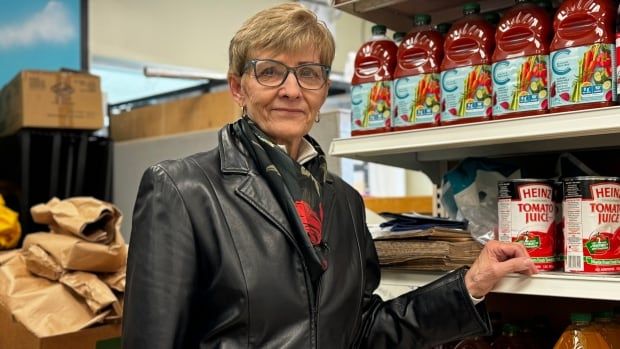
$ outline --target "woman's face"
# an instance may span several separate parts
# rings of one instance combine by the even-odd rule
[[[245,106],[250,117],[262,131],[272,138],[279,144],[296,144],[305,135],[309,132],[319,111],[327,96],[329,82],[317,90],[309,90],[300,87],[294,74],[290,71],[283,84],[277,87],[267,87],[257,81],[252,65],[249,66],[241,77],[233,75],[229,76],[229,85],[234,98],[240,106]],[[276,54],[266,51],[257,51],[248,58],[253,59],[267,59],[280,62],[289,67],[295,67],[305,63],[320,63],[318,52],[311,51],[292,54]]]

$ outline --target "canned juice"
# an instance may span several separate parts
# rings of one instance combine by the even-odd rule
[[[542,179],[517,179],[498,182],[498,240],[506,242],[517,242],[524,245],[533,261],[540,270],[555,270],[558,266],[558,258],[556,238],[556,206],[554,202],[554,181]]]
[[[605,177],[585,176],[579,177],[566,178],[563,185],[564,199],[563,203],[564,233],[565,271],[576,272],[607,273],[620,273],[620,177]]]

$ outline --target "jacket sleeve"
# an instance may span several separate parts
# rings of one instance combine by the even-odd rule
[[[364,221],[360,224],[365,230],[366,265],[363,304],[362,324],[356,346],[362,348],[428,348],[435,345],[478,334],[490,334],[491,328],[489,317],[483,302],[474,305],[464,283],[465,268],[458,269],[429,284],[390,300],[384,301],[373,293],[378,286],[380,279],[380,268],[374,243]]]
[[[179,191],[162,166],[156,165],[146,171],[140,184],[134,209],[127,268],[127,281],[123,319],[123,333],[122,342],[123,348],[130,349],[184,348],[185,331],[189,326],[191,300],[196,281],[196,254],[194,243],[192,226]]]

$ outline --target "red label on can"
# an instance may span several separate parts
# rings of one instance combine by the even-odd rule
[[[620,273],[620,178],[614,177],[577,177],[564,180],[564,194],[563,211],[565,223],[564,231],[565,239],[565,270],[577,272],[608,273]]]
[[[503,181],[498,184],[498,218],[499,222],[498,237],[500,241],[521,243],[525,246],[531,258],[540,270],[552,270],[557,268],[559,262],[556,239],[556,206],[553,200],[554,196],[553,182],[545,180],[529,180],[524,179]]]

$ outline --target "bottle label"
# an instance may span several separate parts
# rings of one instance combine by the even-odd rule
[[[531,55],[533,56],[522,57],[501,61],[493,64],[493,88],[494,98],[493,115],[500,115],[519,112],[538,110],[544,110],[548,108],[548,71],[547,69],[548,55]]]
[[[440,109],[440,88],[439,81],[440,75],[437,73],[429,73],[399,78],[394,81],[394,108],[392,126],[397,127],[411,126],[420,124],[435,123],[439,121]]]
[[[359,131],[390,127],[391,120],[392,88],[392,81],[380,81],[353,85],[351,87],[351,125],[352,131]]]
[[[618,60],[620,56],[620,33],[619,31],[616,35],[616,83],[617,95],[620,95],[620,65],[618,61]]]
[[[563,49],[551,52],[551,78],[550,97],[551,107],[555,107],[585,103],[616,101],[616,95],[616,53],[614,44],[596,44]]]
[[[441,121],[450,121],[472,117],[490,117],[492,113],[492,94],[491,65],[477,65],[475,66],[461,67],[445,71],[441,73],[441,86],[442,106]]]

